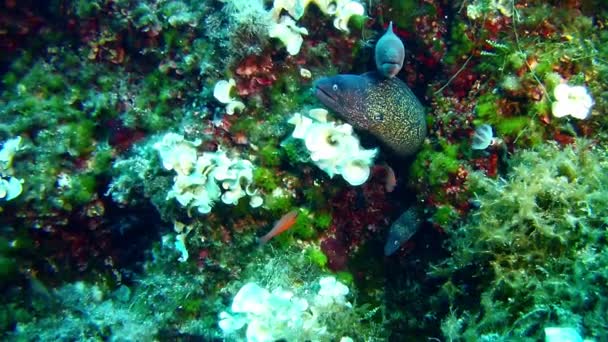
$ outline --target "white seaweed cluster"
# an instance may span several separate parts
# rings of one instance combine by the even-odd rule
[[[348,24],[350,18],[356,15],[360,16],[364,15],[365,11],[363,6],[359,1],[352,0],[275,0],[271,12],[273,21],[269,28],[269,36],[280,40],[286,46],[287,50],[290,55],[297,55],[304,40],[303,36],[309,34],[306,28],[297,26],[297,21],[304,15],[305,11],[309,4],[313,3],[325,14],[334,17],[334,27],[344,32],[349,33]]]
[[[0,199],[7,201],[14,199],[21,194],[23,180],[12,176],[12,167],[13,159],[17,151],[21,150],[21,137],[17,137],[5,141],[2,145],[2,149],[0,149]]]
[[[370,175],[373,162],[378,150],[374,149],[367,150],[362,148],[358,139],[354,134],[352,126],[348,124],[338,124],[327,120],[327,110],[318,108],[310,110],[308,115],[294,114],[288,122],[296,126],[291,137],[303,140],[313,162],[331,177],[337,174],[342,176],[348,183],[354,186],[360,185],[366,182]]]
[[[245,328],[245,335],[248,342],[261,342],[281,340],[292,341],[308,341],[331,340],[331,327],[326,326],[326,318],[345,310],[352,310],[352,306],[345,298],[349,291],[348,287],[331,276],[319,278],[319,291],[314,295],[308,298],[298,297],[291,291],[280,288],[270,291],[252,282],[245,284],[234,297],[231,307],[231,313],[225,311],[220,313],[219,325],[226,336],[231,337],[242,334],[241,329]]]
[[[183,206],[189,208],[195,208],[201,213],[206,214],[210,212],[216,201],[220,200],[226,204],[236,205],[241,198],[249,195],[251,207],[259,207],[264,202],[252,186],[254,166],[250,161],[236,158],[229,158],[224,151],[220,150],[216,152],[204,152],[199,155],[196,148],[202,142],[198,141],[188,141],[181,134],[169,133],[153,146],[159,153],[163,167],[167,170],[174,170],[176,174],[173,186],[167,195],[167,199],[175,199]]]

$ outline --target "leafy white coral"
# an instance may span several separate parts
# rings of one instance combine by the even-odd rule
[[[2,149],[0,149],[0,199],[7,201],[14,199],[21,194],[23,179],[20,179],[10,176],[13,172],[12,167],[13,159],[17,151],[22,150],[21,144],[22,138],[18,136],[18,137],[7,140],[2,145]]]
[[[589,116],[591,108],[594,103],[592,98],[588,92],[587,88],[583,86],[571,86],[562,82],[554,88],[554,95],[556,100],[552,105],[552,114],[557,117],[571,116],[578,119],[585,119]]]
[[[236,158],[229,158],[224,151],[197,153],[195,147],[201,143],[184,140],[183,136],[173,133],[168,133],[154,147],[159,153],[162,164],[168,170],[174,170],[176,174],[172,188],[167,195],[167,199],[176,199],[183,207],[195,208],[201,213],[205,214],[210,212],[214,204],[219,200],[227,204],[236,205],[242,197],[250,196],[250,206],[255,207],[262,205],[262,199],[252,187],[254,166],[250,161]]]
[[[275,23],[271,24],[269,31],[269,36],[272,38],[277,38],[286,46],[287,50],[290,55],[297,55],[299,52],[303,42],[303,35],[308,35],[308,30],[305,28],[297,26],[295,21],[290,16],[283,16]]]
[[[330,276],[319,279],[320,290],[314,297],[309,299],[295,296],[293,292],[280,288],[275,289],[271,292],[255,283],[246,283],[235,296],[231,308],[231,313],[225,312],[220,313],[219,326],[226,335],[237,334],[246,324],[246,340],[263,342],[281,340],[295,341],[318,340],[329,340],[328,328],[323,321],[340,311],[353,309],[351,304],[346,301],[345,297],[349,292],[348,287]]]
[[[335,1],[325,0],[274,0],[273,7],[270,11],[273,21],[269,29],[269,33],[270,37],[277,38],[283,42],[291,55],[295,55],[299,53],[303,40],[303,36],[308,34],[307,29],[296,25],[296,21],[304,15],[305,11],[309,4],[314,3],[324,13],[334,17],[334,27],[344,32],[349,33],[348,24],[350,18],[356,15],[362,16],[366,12],[363,6],[360,2],[353,0],[339,0]],[[287,12],[288,15],[282,15],[281,12]]]
[[[221,80],[216,83],[214,87],[214,97],[220,102],[226,105],[226,114],[232,115],[238,110],[243,110],[245,107],[244,103],[238,100],[234,97],[231,94],[232,89],[236,87],[236,83],[234,79],[227,80]]]
[[[327,121],[327,111],[319,108],[310,110],[308,116],[296,113],[288,122],[296,126],[291,137],[303,140],[313,162],[331,177],[337,174],[341,175],[350,184],[355,186],[363,184],[369,178],[370,168],[377,153],[377,149],[366,150],[361,147],[358,138],[354,135],[352,127],[348,124],[339,124]]]
[[[15,153],[21,149],[20,145],[21,145],[22,138],[18,136],[18,137],[10,139],[4,142],[0,151],[0,171],[8,170],[12,167],[12,163]]]
[[[9,179],[0,178],[0,199],[3,199],[7,201],[11,200],[15,198],[22,193],[22,186],[23,180],[12,177],[7,178]]]

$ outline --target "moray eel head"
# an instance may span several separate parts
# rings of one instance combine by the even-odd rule
[[[392,21],[388,27],[386,32],[378,41],[375,48],[375,59],[378,72],[385,77],[394,77],[401,69],[404,63],[405,49],[401,40],[394,34],[393,30]]]
[[[378,42],[375,51],[375,59],[378,70],[359,75],[343,74],[331,77],[324,77],[317,80],[314,85],[315,96],[326,106],[355,128],[364,130],[372,134],[398,155],[403,157],[412,155],[419,149],[426,135],[426,124],[424,107],[405,83],[395,76],[402,67],[405,56],[403,42],[393,33],[392,22],[386,32]]]
[[[314,85],[315,96],[326,106],[339,115],[345,120],[358,128],[365,129],[369,129],[370,123],[363,115],[364,102],[370,88],[370,80],[366,77],[361,75],[345,74],[329,77],[324,77],[317,80]]]

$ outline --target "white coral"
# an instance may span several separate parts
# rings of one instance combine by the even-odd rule
[[[231,94],[232,89],[236,87],[236,82],[233,78],[229,80],[221,80],[216,83],[214,87],[214,97],[220,102],[226,105],[226,114],[233,115],[237,110],[240,111],[244,109],[245,107],[244,103],[240,101],[235,97],[234,98]]]
[[[5,171],[11,168],[14,156],[21,148],[21,143],[22,139],[19,135],[18,137],[10,139],[6,141],[2,144],[2,149],[0,149],[0,171]]]
[[[165,169],[175,171],[174,183],[167,195],[167,199],[176,199],[183,207],[195,208],[201,213],[206,214],[210,212],[214,204],[219,200],[227,204],[236,205],[240,199],[246,196],[250,196],[250,207],[258,207],[262,204],[263,200],[252,187],[254,166],[250,161],[237,158],[229,158],[224,151],[197,153],[195,147],[199,145],[200,141],[193,142],[185,140],[183,136],[173,133],[167,133],[154,147],[159,153],[161,161]]]
[[[362,16],[366,12],[363,6],[359,1],[351,0],[274,0],[273,7],[270,11],[273,22],[269,26],[269,36],[281,40],[286,47],[289,54],[294,55],[298,54],[304,40],[303,36],[309,34],[307,29],[296,25],[296,21],[300,19],[304,14],[309,4],[314,3],[323,13],[334,17],[334,26],[338,29],[347,33],[349,32],[348,25],[350,18],[356,15]],[[287,15],[282,15],[285,11]]]
[[[272,38],[277,38],[286,46],[287,50],[290,55],[297,55],[301,48],[303,41],[303,35],[308,35],[308,30],[305,28],[297,26],[295,21],[290,16],[281,16],[277,23],[272,23],[269,30],[269,36]]]

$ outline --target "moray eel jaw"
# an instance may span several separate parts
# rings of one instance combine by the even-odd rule
[[[316,97],[326,106],[356,128],[363,129],[368,129],[371,123],[365,116],[365,101],[370,85],[369,79],[363,75],[345,74],[329,77],[324,77],[317,80],[314,85],[314,92]]]
[[[333,110],[338,107],[338,95],[335,90],[332,90],[333,83],[329,77],[324,77],[315,82],[314,87],[314,93],[317,98],[325,105]]]

